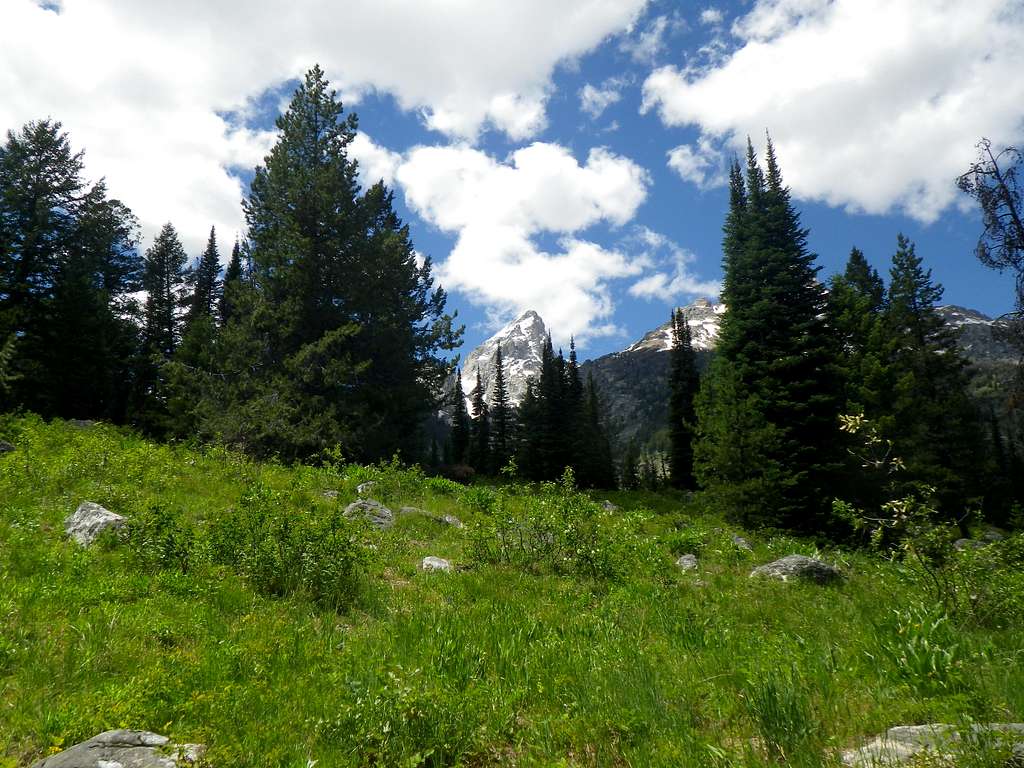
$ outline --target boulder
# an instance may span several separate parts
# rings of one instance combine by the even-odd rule
[[[752,548],[748,541],[743,537],[738,535],[732,535],[731,538],[732,542],[738,549],[746,551],[752,551]]]
[[[0,439],[0,454],[4,454],[12,452],[16,450],[14,445],[9,442]]]
[[[981,535],[981,540],[987,542],[996,542],[1001,541],[1005,538],[1006,532],[994,526],[987,526]]]
[[[368,495],[372,492],[375,487],[376,483],[373,481],[367,481],[357,485],[356,490],[360,497]]]
[[[696,555],[688,553],[680,556],[674,564],[683,571],[695,570],[698,565]]]
[[[603,501],[602,500],[601,505],[604,510],[608,512],[615,512],[619,510],[619,507],[607,499]]]
[[[984,542],[971,539],[962,538],[956,540],[953,544],[953,548],[957,551],[974,550],[984,548],[987,544]]]
[[[81,547],[87,547],[93,543],[97,537],[107,530],[123,528],[128,520],[124,517],[109,511],[98,504],[86,501],[80,504],[76,511],[64,520],[66,536],[74,539]]]
[[[764,577],[787,581],[791,579],[808,579],[820,583],[827,583],[841,578],[841,572],[833,566],[810,557],[794,554],[757,567],[750,573],[750,577]]]
[[[339,498],[339,492],[336,490],[326,490],[322,492],[322,497],[329,500],[333,500]]]
[[[383,529],[390,528],[394,522],[394,514],[391,510],[375,500],[358,499],[347,506],[344,511],[345,517],[352,519],[365,519],[375,528]]]
[[[421,569],[425,571],[437,571],[450,572],[454,569],[448,560],[434,556],[427,556],[422,560]]]
[[[927,724],[908,726],[898,726],[888,729],[885,733],[859,748],[845,751],[842,756],[843,765],[853,768],[882,768],[907,764],[926,754],[930,754],[943,760],[942,764],[956,755],[957,745],[961,738],[955,726],[944,724]],[[1017,760],[1024,760],[1024,723],[1006,724],[979,724],[971,727],[975,735],[983,736],[986,744],[994,742],[1005,746],[1007,752]],[[1011,761],[1006,765],[1018,765],[1022,763]]]
[[[94,420],[73,419],[69,421],[68,420],[68,424],[75,428],[80,429],[87,429],[94,426],[98,423]]]
[[[118,729],[107,731],[33,764],[32,768],[176,768],[199,763],[205,752],[205,746],[197,744],[173,745],[168,738],[151,732]]]

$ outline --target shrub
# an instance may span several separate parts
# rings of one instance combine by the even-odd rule
[[[131,553],[142,566],[148,568],[177,568],[183,573],[189,572],[195,563],[197,552],[197,539],[194,529],[184,524],[181,519],[161,504],[152,503],[135,510],[130,519],[128,540]]]
[[[344,517],[339,506],[322,513],[314,507],[304,511],[288,508],[278,493],[259,483],[249,487],[236,507],[213,523],[211,534],[212,555],[218,562],[231,566],[251,581],[256,588],[265,594],[279,596],[302,592],[324,608],[341,609],[350,606],[360,594],[368,558],[367,549],[359,543],[359,526]]]
[[[524,570],[574,574],[597,580],[622,580],[632,574],[652,574],[658,570],[659,557],[653,542],[642,534],[643,515],[636,513],[609,512],[575,489],[571,470],[567,469],[562,484],[543,484],[537,493],[515,497],[505,489],[494,493],[486,506],[491,516],[471,530],[471,555],[477,562],[508,564]]]
[[[964,673],[966,656],[948,617],[941,609],[918,605],[892,610],[890,626],[881,628],[883,634],[882,647],[885,653],[895,665],[899,675],[917,694],[930,695],[956,692],[967,688]]]

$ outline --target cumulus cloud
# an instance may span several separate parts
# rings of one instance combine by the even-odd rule
[[[630,55],[633,60],[639,63],[652,63],[665,48],[665,38],[671,24],[669,17],[662,15],[654,18],[636,34],[624,38],[620,44],[620,50]]]
[[[631,239],[640,249],[642,261],[651,264],[658,264],[662,270],[649,274],[633,283],[627,292],[634,297],[649,300],[659,299],[674,306],[684,299],[718,296],[721,290],[720,282],[700,279],[692,270],[697,257],[662,234],[645,227],[638,227]]]
[[[708,136],[701,136],[696,144],[686,144],[678,146],[668,151],[668,164],[681,178],[694,184],[702,189],[706,189],[721,186],[725,183],[726,178],[723,166],[723,153]]]
[[[953,180],[972,159],[976,140],[986,135],[998,143],[1015,143],[1024,138],[1024,18],[1018,0],[903,0],[757,0],[750,12],[735,22],[731,31],[738,41],[729,54],[708,68],[684,70],[672,66],[656,69],[644,83],[644,110],[656,110],[667,126],[693,125],[742,151],[747,134],[758,140],[770,129],[788,182],[797,196],[860,212],[883,213],[899,209],[925,222],[935,220],[956,198]],[[684,166],[689,158],[685,154],[677,156]]]
[[[580,109],[596,120],[610,106],[620,101],[623,81],[619,79],[609,79],[599,86],[595,86],[589,83],[585,84],[579,93],[580,103]]]
[[[0,128],[11,128],[48,115],[63,121],[77,145],[87,148],[87,170],[93,177],[106,176],[112,193],[131,205],[150,234],[169,218],[197,248],[214,222],[227,240],[240,228],[242,185],[234,173],[258,165],[274,138],[271,133],[247,130],[243,118],[257,111],[255,102],[319,61],[341,92],[353,98],[370,89],[391,94],[401,109],[420,112],[426,125],[456,138],[473,141],[482,129],[495,128],[517,141],[532,136],[546,125],[545,107],[555,67],[580,56],[635,23],[647,0],[538,0],[465,2],[388,0],[353,0],[340,5],[330,0],[293,0],[286,11],[275,0],[76,0],[58,5],[30,0],[3,0],[0,4]]]
[[[360,131],[349,145],[348,150],[350,158],[355,159],[359,164],[360,183],[367,188],[381,180],[388,186],[393,186],[396,172],[402,158],[400,154],[377,144],[365,133]]]
[[[709,7],[701,12],[700,17],[700,22],[705,25],[714,26],[721,24],[724,19],[724,15],[722,11],[713,7]]]
[[[512,153],[505,163],[469,146],[418,147],[410,150],[395,174],[407,204],[427,221],[457,237],[454,249],[438,267],[439,280],[449,289],[457,289],[490,310],[492,317],[507,319],[509,315],[527,309],[538,310],[561,343],[573,333],[583,340],[616,331],[607,321],[614,309],[608,281],[640,275],[645,263],[622,249],[604,247],[582,237],[586,229],[601,222],[620,227],[631,220],[646,196],[650,181],[646,171],[629,159],[600,148],[592,149],[582,165],[565,147],[537,142]],[[540,235],[555,235],[555,248],[542,248],[537,241]]]

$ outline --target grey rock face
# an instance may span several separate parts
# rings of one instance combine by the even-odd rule
[[[0,440],[0,454],[4,454],[12,452],[16,450],[14,445],[6,441]]]
[[[83,502],[64,522],[66,535],[74,540],[81,546],[86,547],[92,544],[99,535],[108,530],[123,528],[127,521],[125,517],[112,512],[93,502]]]
[[[808,579],[820,583],[826,583],[840,579],[842,575],[840,571],[833,566],[812,558],[801,555],[794,554],[757,567],[751,572],[750,577],[763,577],[786,581],[793,579]]]
[[[359,484],[356,489],[357,493],[361,496],[365,496],[371,494],[376,484],[374,481],[366,481],[366,482]]]
[[[683,571],[695,570],[698,565],[696,555],[688,553],[680,556],[676,562],[676,566]]]
[[[352,519],[358,518],[367,520],[372,526],[381,529],[390,528],[394,522],[394,514],[391,510],[375,500],[358,499],[347,506],[343,512],[346,517]]]
[[[842,756],[843,764],[852,768],[883,768],[887,766],[898,766],[910,762],[917,756],[929,753],[941,758],[955,756],[956,748],[961,736],[954,726],[945,724],[928,724],[922,725],[893,727],[867,744],[859,748],[845,751]],[[1024,723],[973,725],[974,734],[984,734],[987,741],[993,738],[1005,740],[1015,758],[1024,759]]]
[[[150,732],[126,730],[111,730],[100,734],[84,742],[35,763],[31,768],[177,768],[198,763],[205,752],[205,746],[196,744],[172,745],[166,737]]]
[[[476,377],[479,370],[482,385],[490,398],[496,373],[496,352],[500,343],[509,397],[513,405],[518,405],[525,395],[527,379],[539,376],[543,348],[548,331],[541,317],[534,311],[530,310],[522,314],[469,353],[462,367],[462,386],[469,408],[469,397],[476,385]]]
[[[434,556],[427,556],[422,560],[421,569],[425,571],[435,571],[450,572],[454,569],[448,560]]]

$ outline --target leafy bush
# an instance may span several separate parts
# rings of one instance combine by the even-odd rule
[[[230,566],[246,577],[263,593],[277,596],[303,592],[324,608],[341,609],[353,604],[361,590],[369,553],[359,541],[359,526],[344,517],[340,508],[335,506],[325,513],[312,508],[301,512],[284,504],[280,493],[258,483],[249,487],[236,508],[214,522],[211,532],[212,554],[217,561]]]
[[[576,574],[596,580],[622,580],[631,575],[656,572],[660,559],[652,541],[641,533],[644,517],[638,513],[610,512],[575,489],[572,472],[568,468],[561,484],[543,484],[537,493],[516,497],[506,490],[491,493],[486,505],[490,518],[476,525],[471,531],[471,555],[477,562],[508,564],[524,570]]]
[[[136,510],[130,517],[128,539],[130,551],[139,563],[146,568],[176,568],[186,574],[193,566],[197,555],[197,540],[195,531],[164,506],[153,503]]]
[[[941,609],[918,605],[893,610],[890,615],[893,623],[883,630],[882,648],[896,667],[900,676],[917,694],[928,695],[956,692],[967,688],[964,671],[967,656],[957,638],[957,634],[948,617]]]
[[[429,477],[424,482],[425,488],[438,494],[449,496],[457,496],[463,489],[461,485],[453,480],[439,476]]]

